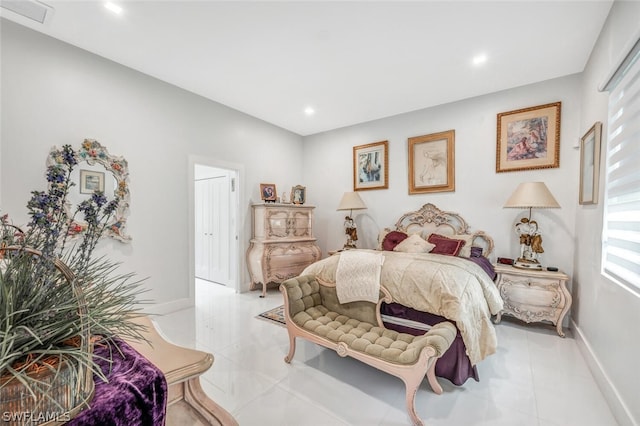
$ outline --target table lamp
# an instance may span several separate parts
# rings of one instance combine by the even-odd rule
[[[539,261],[539,255],[543,253],[541,232],[536,221],[531,220],[531,212],[532,208],[561,208],[547,187],[543,182],[528,182],[519,184],[519,185],[504,205],[505,208],[529,208],[529,218],[523,217],[515,226],[515,232],[519,236],[520,250],[520,255],[513,266],[520,268],[527,269],[541,270],[542,267]]]
[[[336,211],[346,210],[350,211],[349,215],[345,217],[344,228],[347,239],[343,249],[351,249],[356,248],[355,241],[357,241],[357,233],[355,221],[353,220],[352,215],[353,210],[367,209],[367,207],[357,192],[345,192]]]

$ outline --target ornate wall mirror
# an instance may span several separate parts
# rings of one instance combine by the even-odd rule
[[[71,173],[71,181],[75,183],[68,196],[67,213],[70,218],[79,203],[89,198],[97,190],[102,191],[109,201],[120,196],[120,202],[103,235],[113,238],[122,242],[128,242],[132,239],[126,232],[126,223],[129,212],[130,195],[128,183],[128,163],[123,157],[113,156],[97,140],[85,139],[80,148],[76,150],[78,164]],[[54,165],[59,162],[62,154],[61,149],[54,146],[51,150],[47,159],[47,166]],[[72,228],[76,236],[82,235],[86,228],[86,224],[82,217],[75,216]]]

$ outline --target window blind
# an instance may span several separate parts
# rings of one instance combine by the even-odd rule
[[[629,53],[605,88],[610,91],[609,100],[608,135],[607,139],[603,244],[603,273],[636,291],[640,291],[640,59],[640,38]]]

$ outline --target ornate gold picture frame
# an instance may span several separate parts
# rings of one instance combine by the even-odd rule
[[[409,138],[408,142],[409,160],[409,194],[455,191],[455,129],[442,132]]]
[[[354,191],[380,189],[388,189],[388,140],[374,143],[363,145],[353,147],[353,175]]]
[[[580,181],[579,204],[583,205],[594,204],[598,203],[599,174],[601,142],[601,136],[602,122],[596,122],[581,139],[580,144]]]
[[[560,135],[561,101],[548,104],[501,113],[497,117],[497,137],[496,172],[502,172],[517,171],[559,167]]]

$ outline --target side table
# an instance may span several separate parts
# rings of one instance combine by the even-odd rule
[[[498,313],[495,322],[500,323],[502,315],[510,315],[528,323],[549,321],[555,325],[557,332],[561,337],[565,336],[562,327],[563,320],[572,305],[572,298],[565,285],[570,277],[562,272],[541,271],[520,269],[509,265],[494,264],[497,275],[497,286],[504,303],[504,309]]]

